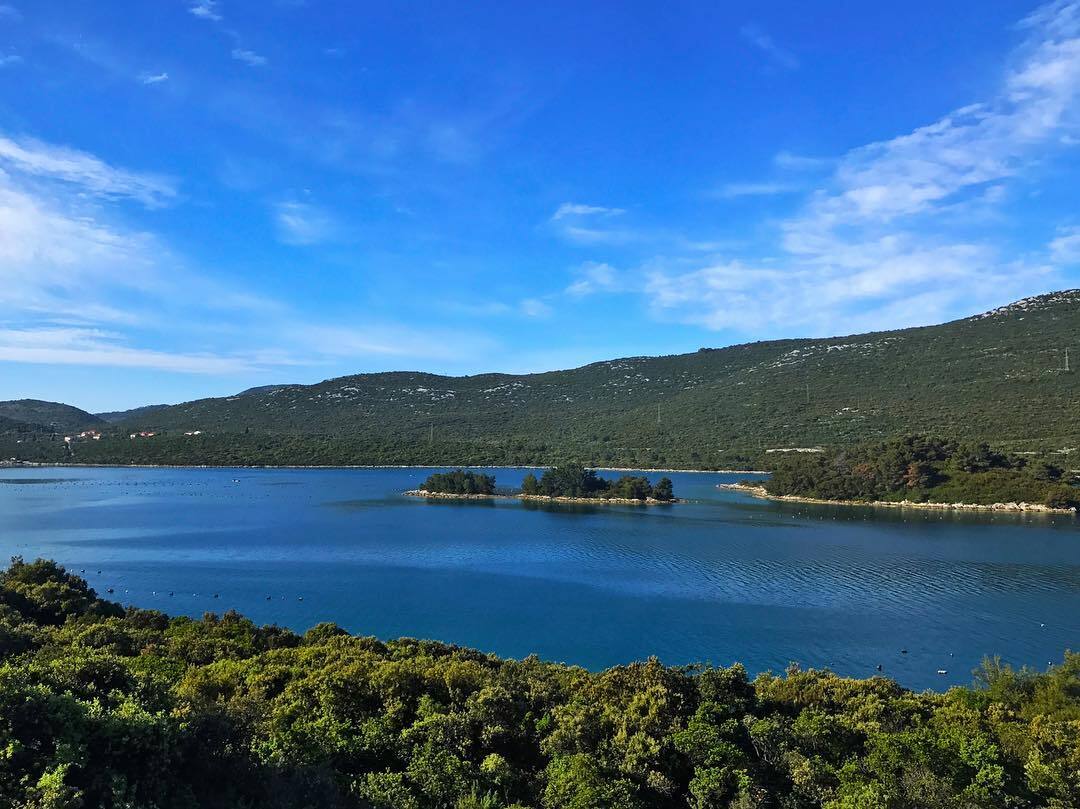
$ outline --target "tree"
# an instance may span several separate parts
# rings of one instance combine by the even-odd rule
[[[673,489],[673,485],[671,479],[667,477],[663,477],[653,486],[652,497],[657,500],[664,501],[669,501],[674,498]]]

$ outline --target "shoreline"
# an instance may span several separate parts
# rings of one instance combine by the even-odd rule
[[[907,500],[899,501],[834,500],[793,495],[772,495],[764,487],[738,483],[717,484],[718,489],[739,491],[761,499],[782,502],[800,503],[816,505],[833,505],[928,510],[973,511],[977,512],[1057,514],[1074,516],[1078,513],[1074,509],[1062,508],[1053,508],[1045,505],[1020,502],[985,504],[924,502]]]
[[[513,499],[523,501],[581,504],[667,505],[686,502],[677,498],[670,500],[615,498],[599,498],[532,495],[522,493],[510,494],[459,494],[439,492],[431,492],[421,489],[403,491],[404,496],[432,499],[459,500],[482,500]]]
[[[130,464],[22,462],[17,464],[0,463],[0,469],[37,468],[169,469],[382,469],[499,469],[522,470],[546,469],[551,467],[543,465],[471,465],[449,464],[352,464],[330,465],[270,464],[231,465],[193,464]],[[651,468],[597,466],[585,468],[600,471],[703,474],[770,474],[766,471],[758,470],[723,469],[719,470]]]

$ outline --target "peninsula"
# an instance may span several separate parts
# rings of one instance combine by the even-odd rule
[[[910,508],[1032,512],[1074,514],[1080,506],[1080,477],[1049,459],[999,452],[984,443],[970,444],[924,436],[909,436],[899,439],[810,454],[795,454],[778,460],[769,479],[719,485],[765,498],[795,502]]]

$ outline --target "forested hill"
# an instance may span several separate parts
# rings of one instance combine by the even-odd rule
[[[44,428],[61,432],[80,430],[99,425],[103,423],[101,419],[85,411],[69,405],[32,399],[22,399],[10,401],[0,401],[0,418],[32,428]],[[0,430],[7,428],[0,422]]]
[[[1022,300],[994,311],[942,325],[837,338],[768,341],[673,356],[616,359],[569,370],[527,375],[489,374],[458,378],[411,372],[361,374],[308,385],[285,385],[254,389],[233,397],[201,400],[139,414],[120,423],[120,430],[167,431],[150,442],[99,442],[82,455],[84,460],[266,463],[548,463],[570,458],[600,465],[730,467],[767,458],[767,451],[835,445],[924,431],[963,440],[986,440],[1010,449],[1060,449],[1080,443],[1080,377],[1066,369],[1065,349],[1073,348],[1072,364],[1080,363],[1080,289]],[[182,432],[199,430],[203,435],[181,439]]]

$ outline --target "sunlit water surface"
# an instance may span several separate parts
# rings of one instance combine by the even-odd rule
[[[971,681],[971,671],[985,654],[1043,668],[1067,648],[1080,649],[1080,525],[1072,518],[886,511],[767,503],[715,487],[745,476],[717,474],[672,474],[677,494],[692,502],[664,507],[527,505],[514,500],[475,503],[431,502],[401,496],[432,471],[415,469],[263,470],[211,469],[0,469],[0,554],[52,558],[83,574],[99,592],[126,603],[192,615],[235,608],[259,622],[285,625],[299,631],[326,619],[362,634],[434,638],[518,658],[531,654],[597,669],[655,655],[668,664],[743,662],[751,672],[782,669],[791,661],[861,677],[882,670],[912,688],[940,688]],[[519,483],[524,470],[494,470],[500,487]]]

